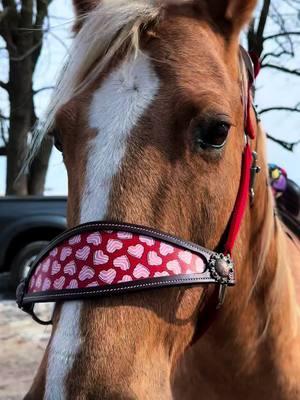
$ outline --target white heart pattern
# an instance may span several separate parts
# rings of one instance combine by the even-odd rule
[[[132,233],[126,232],[118,232],[117,235],[118,238],[121,239],[132,239],[133,236]]]
[[[148,256],[147,255],[148,262],[150,266],[158,266],[162,264],[162,258],[158,256],[157,252],[153,251],[149,251]]]
[[[72,276],[73,275],[76,273],[76,265],[74,261],[73,260],[71,261],[67,264],[65,265],[64,270],[65,274]]]
[[[92,244],[96,246],[100,245],[102,242],[102,237],[100,233],[98,232],[97,232],[90,234],[87,238],[87,243]]]
[[[160,250],[159,248],[160,253],[164,256],[168,256],[166,255],[171,254],[174,252],[174,247],[170,245],[163,242],[160,243]]]
[[[76,279],[72,279],[66,288],[70,289],[74,289],[78,288],[78,281]]]
[[[199,273],[203,273],[205,270],[205,265],[203,260],[199,257],[196,258],[195,267],[195,272]]]
[[[206,260],[190,251],[171,243],[156,240],[146,235],[133,234],[129,232],[103,231],[82,233],[73,237],[54,248],[37,266],[29,282],[30,291],[33,292],[65,289],[90,288],[120,283],[124,283],[149,278],[160,278],[184,274],[187,275],[197,273],[202,274],[206,267]]]
[[[36,271],[36,275],[38,275],[42,270],[42,264],[40,263],[37,268]]]
[[[58,253],[58,248],[57,247],[55,248],[49,253],[51,255],[49,256],[55,257]]]
[[[109,253],[113,253],[118,250],[122,249],[123,245],[124,244],[120,241],[115,239],[109,239],[107,245],[107,250]]]
[[[108,269],[110,270],[104,270],[99,273],[99,278],[104,282],[108,284],[111,284],[114,280],[116,276],[116,270],[112,269]]]
[[[33,275],[30,280],[30,283],[29,286],[31,290],[35,285],[35,278]]]
[[[155,243],[153,239],[149,237],[145,236],[139,236],[140,241],[148,245],[149,247],[154,245]]]
[[[161,277],[170,276],[168,272],[167,271],[164,271],[160,272],[156,272],[154,273],[154,277]]]
[[[79,279],[80,281],[84,281],[90,279],[92,279],[94,277],[95,273],[94,269],[88,266],[84,266],[80,271],[79,275]]]
[[[61,276],[61,277],[55,280],[53,284],[54,288],[60,290],[58,289],[62,289],[64,285],[65,281],[65,277],[63,276]]]
[[[133,280],[131,276],[129,275],[124,275],[121,280],[118,281],[118,283],[129,282]]]
[[[144,252],[144,248],[141,244],[137,244],[128,247],[128,253],[133,256],[140,259],[142,256]]]
[[[59,271],[60,273],[61,268],[61,264],[59,264],[57,260],[54,260],[53,264],[52,262],[51,271],[51,275],[56,275]]]
[[[108,256],[104,254],[102,250],[99,250],[94,253],[93,260],[95,265],[102,265],[107,263],[109,259],[109,257]]]
[[[142,278],[146,278],[150,276],[150,272],[148,268],[147,268],[143,265],[142,264],[138,264],[135,268],[133,272],[133,276],[138,279]]]
[[[90,248],[89,246],[85,246],[82,248],[77,250],[75,255],[77,259],[81,260],[86,261],[90,253]]]
[[[35,286],[38,288],[40,288],[42,284],[42,280],[41,275],[38,275],[37,280],[36,278]]]
[[[114,259],[113,264],[114,266],[119,268],[124,271],[129,269],[130,267],[130,263],[128,257],[125,255],[118,257]]]
[[[69,240],[69,244],[72,245],[77,244],[81,242],[81,235],[77,235],[73,237]]]
[[[47,258],[42,264],[42,271],[46,273],[48,272],[51,262],[50,258]]]
[[[98,286],[98,282],[96,281],[94,281],[86,285],[86,287],[97,287]]]
[[[174,260],[167,262],[167,269],[171,271],[176,275],[179,275],[181,272],[181,267],[178,261],[177,260]]]
[[[180,251],[178,255],[180,259],[184,262],[189,265],[191,263],[192,257],[192,253],[188,251]]]
[[[72,248],[70,247],[63,247],[63,249],[61,251],[60,257],[60,261],[65,261],[67,257],[69,257],[72,253]]]
[[[51,280],[49,278],[45,278],[45,279],[42,285],[42,291],[44,291],[48,290],[51,286]]]

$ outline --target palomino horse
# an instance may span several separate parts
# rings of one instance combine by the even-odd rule
[[[66,66],[50,107],[47,123],[37,141],[53,126],[57,143],[62,150],[69,180],[68,226],[98,220],[122,221],[156,228],[211,249],[218,249],[226,236],[226,231],[237,196],[241,174],[241,163],[244,146],[244,110],[241,94],[246,75],[239,60],[239,34],[253,12],[256,0],[195,0],[191,1],[119,0],[76,0],[75,5],[78,16],[75,28],[77,34]],[[33,384],[25,399],[34,399],[143,399],[228,399],[291,400],[300,399],[300,338],[298,298],[300,279],[298,243],[288,236],[275,214],[271,192],[268,188],[264,133],[257,125],[254,112],[248,110],[257,134],[250,144],[257,152],[262,170],[256,181],[254,204],[247,207],[233,253],[237,272],[237,285],[228,289],[225,303],[202,336],[196,333],[203,322],[199,309],[204,301],[205,285],[160,288],[91,300],[59,302],[54,313],[52,336]]]

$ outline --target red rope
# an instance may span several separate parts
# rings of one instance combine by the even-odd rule
[[[249,137],[251,139],[255,139],[256,134],[251,118],[251,110],[252,106],[251,93],[251,85],[249,85],[248,90],[247,110],[246,123],[246,133]]]
[[[250,179],[250,173],[252,162],[252,154],[251,149],[248,143],[247,143],[244,150],[242,159],[242,163],[240,183],[239,189],[230,222],[228,236],[225,246],[225,254],[231,254],[233,248],[241,225],[243,216],[245,212],[249,195]]]
[[[229,225],[228,235],[224,250],[225,254],[231,254],[238,234],[247,205],[249,195],[251,174],[252,158],[252,152],[248,142],[243,150],[240,184],[236,200]],[[254,80],[249,75],[246,111],[246,117],[245,132],[248,138],[255,139],[256,135],[256,130],[251,119],[252,98],[251,89]],[[260,70],[260,62],[258,57],[254,54],[250,54],[254,67],[254,78],[256,78]]]

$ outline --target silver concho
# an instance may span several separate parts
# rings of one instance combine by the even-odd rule
[[[219,253],[211,256],[208,266],[211,274],[213,278],[214,278],[221,284],[228,284],[230,280],[233,276],[234,270],[234,265],[229,255],[225,255],[221,253]]]

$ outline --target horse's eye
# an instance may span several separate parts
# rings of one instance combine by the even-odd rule
[[[60,137],[60,133],[57,128],[53,128],[53,130],[48,134],[53,137],[54,143],[54,145],[58,151],[63,152],[63,147],[62,142]]]
[[[198,148],[205,149],[221,149],[225,144],[231,127],[230,123],[224,121],[214,120],[212,121],[204,121],[199,123],[196,128],[195,137],[196,144]]]

